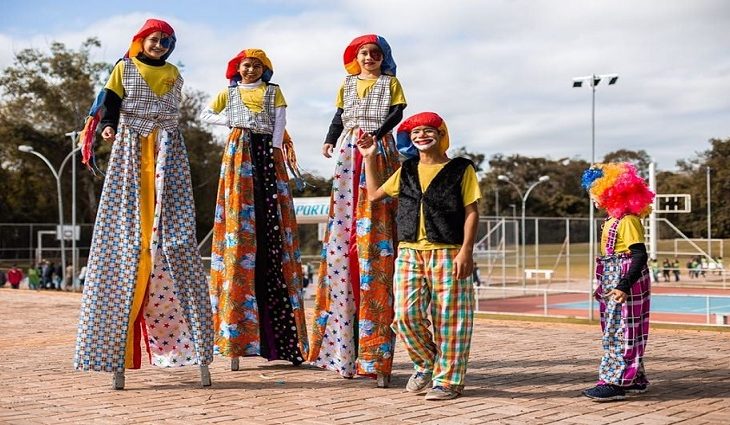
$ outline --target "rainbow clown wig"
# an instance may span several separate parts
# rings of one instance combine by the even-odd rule
[[[410,132],[415,128],[421,126],[426,126],[438,129],[440,133],[439,147],[441,152],[444,153],[448,150],[450,144],[449,140],[448,129],[444,120],[437,114],[433,112],[423,112],[414,115],[403,121],[399,127],[396,134],[396,142],[398,151],[404,156],[408,158],[418,157],[418,150],[413,144],[410,137]]]
[[[634,164],[624,163],[599,163],[584,171],[582,178],[582,185],[589,193],[593,201],[613,218],[621,218],[626,215],[635,215],[642,218],[648,215],[652,209],[652,205],[655,195],[649,188],[646,181],[639,175]]]
[[[82,147],[82,163],[93,171],[94,154],[93,149],[96,130],[99,123],[104,112],[104,104],[106,91],[102,89],[91,106],[82,131],[79,136],[79,140],[78,144]],[[125,53],[124,58],[136,57],[139,53],[143,51],[143,42],[146,37],[155,32],[159,31],[169,36],[160,41],[161,45],[169,49],[160,59],[166,60],[175,49],[176,39],[174,30],[166,21],[155,19],[148,19],[133,37],[128,51]]]
[[[390,47],[386,40],[382,37],[374,34],[370,34],[356,37],[347,47],[343,55],[344,66],[349,75],[356,75],[361,73],[360,66],[357,61],[357,54],[361,47],[367,44],[376,44],[382,52],[383,56],[381,67],[381,74],[396,76],[396,64],[392,56],[392,52]]]
[[[272,64],[264,51],[260,49],[244,49],[228,62],[226,73],[226,77],[230,82],[232,86],[236,84],[242,79],[238,71],[241,61],[247,58],[254,58],[260,60],[265,69],[264,70],[261,79],[265,82],[269,82],[274,72]]]

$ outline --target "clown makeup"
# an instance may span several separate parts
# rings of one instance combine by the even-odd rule
[[[440,138],[440,133],[438,129],[426,126],[419,126],[411,129],[410,136],[411,140],[416,148],[420,151],[425,151],[437,144]]]
[[[373,43],[363,45],[358,51],[357,56],[357,61],[360,66],[362,72],[379,75],[383,59],[383,55],[382,51],[378,45]]]
[[[262,76],[264,71],[264,65],[259,59],[255,58],[245,58],[239,63],[238,71],[242,78],[242,82],[246,84],[254,83],[259,80]]]
[[[152,33],[146,37],[144,39],[142,43],[142,50],[145,56],[149,57],[151,59],[161,59],[169,50],[172,43],[172,39],[169,35],[159,31]]]

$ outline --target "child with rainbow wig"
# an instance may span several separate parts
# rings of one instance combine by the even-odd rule
[[[390,326],[393,316],[392,280],[394,271],[395,202],[369,202],[362,167],[362,157],[356,147],[357,141],[364,136],[375,137],[378,148],[375,171],[382,182],[399,168],[398,154],[391,132],[401,119],[406,102],[401,85],[395,76],[396,68],[389,45],[383,37],[370,34],[355,38],[345,50],[343,59],[348,76],[338,92],[337,109],[322,149],[323,155],[330,159],[337,145],[337,163],[334,174],[328,225],[324,240],[316,298],[309,359],[314,365],[338,372],[343,377],[352,378],[355,374],[377,378],[378,387],[387,387],[390,379],[395,338]]]
[[[640,220],[651,212],[654,194],[631,163],[606,163],[594,165],[585,171],[582,177],[582,185],[598,208],[604,209],[609,214],[602,228],[601,243],[601,256],[597,258],[596,273],[598,284],[594,294],[600,305],[603,349],[604,353],[599,366],[599,381],[595,387],[583,391],[584,395],[597,402],[625,399],[626,395],[646,392],[649,383],[645,374],[643,358],[649,331],[650,287],[650,276],[647,264],[648,257],[644,241],[644,228]]]

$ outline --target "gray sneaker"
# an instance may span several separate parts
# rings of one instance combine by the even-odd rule
[[[432,372],[414,372],[409,379],[405,389],[409,392],[418,393],[425,389],[431,381],[432,377]]]
[[[457,398],[460,394],[454,390],[441,386],[435,386],[425,395],[425,400],[449,400]]]

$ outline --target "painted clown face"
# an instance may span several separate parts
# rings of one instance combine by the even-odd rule
[[[380,71],[383,60],[383,55],[382,51],[378,45],[373,43],[363,45],[358,51],[357,56],[357,61],[360,66],[361,70],[373,74],[380,74]]]
[[[238,71],[242,78],[242,82],[246,84],[250,84],[255,82],[259,80],[262,76],[264,71],[264,65],[259,59],[255,58],[245,58],[239,63]]]
[[[410,137],[413,144],[419,151],[427,151],[438,144],[441,135],[438,129],[427,126],[419,126],[412,129],[410,133]]]
[[[167,34],[160,31],[156,31],[145,37],[142,43],[142,50],[145,56],[150,57],[148,58],[159,60],[168,52],[172,42],[172,38]]]

